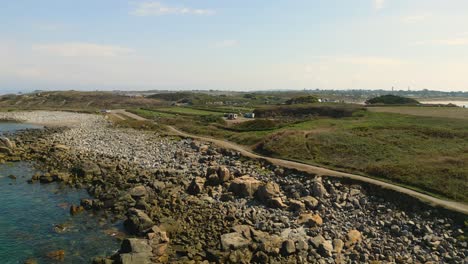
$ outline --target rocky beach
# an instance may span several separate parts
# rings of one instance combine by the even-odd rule
[[[29,180],[33,184],[47,184],[53,182],[62,182],[74,188],[86,189],[91,196],[70,207],[70,212],[76,215],[83,211],[99,211],[111,218],[123,220],[128,235],[115,255],[94,258],[95,263],[248,263],[468,263],[468,246],[463,221],[466,216],[430,207],[410,198],[373,186],[336,178],[307,174],[243,157],[236,152],[187,138],[162,135],[155,132],[116,128],[102,115],[39,111],[0,113],[0,119],[44,125],[44,129],[22,131],[0,141],[0,161],[34,161],[44,173],[35,175]]]

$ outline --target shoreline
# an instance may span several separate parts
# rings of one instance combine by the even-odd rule
[[[446,216],[440,211],[422,204],[399,204],[399,197],[393,197],[383,191],[340,179],[324,178],[241,157],[238,152],[217,148],[212,145],[188,139],[174,140],[153,133],[108,127],[105,118],[87,115],[79,125],[66,128],[46,128],[42,131],[28,131],[18,134],[14,140],[18,147],[18,157],[26,159],[38,159],[44,162],[47,173],[31,180],[42,182],[62,181],[74,187],[87,189],[93,198],[81,202],[82,209],[108,211],[125,221],[127,230],[139,238],[125,240],[119,253],[107,259],[116,263],[135,258],[154,261],[195,260],[247,262],[284,261],[315,262],[319,260],[330,261],[394,261],[398,259],[409,261],[424,261],[457,260],[467,252],[466,245],[459,245],[456,238],[462,227],[453,217]],[[435,248],[445,247],[448,255],[441,255]],[[97,259],[94,263],[104,263],[105,259]],[[380,246],[392,249],[381,252]]]

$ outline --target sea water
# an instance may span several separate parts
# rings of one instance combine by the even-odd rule
[[[114,223],[87,212],[72,217],[69,212],[70,205],[79,203],[80,199],[89,197],[86,191],[74,189],[57,183],[47,184],[28,184],[27,180],[38,171],[28,162],[15,162],[13,163],[0,164],[0,264],[21,263],[28,259],[33,259],[40,263],[90,263],[93,257],[111,255],[119,248],[120,242],[117,238],[122,231],[122,226],[120,222]],[[11,131],[32,127],[24,124],[0,123],[0,131]],[[48,253],[57,250],[65,250],[65,259],[61,261],[54,260],[47,257]]]

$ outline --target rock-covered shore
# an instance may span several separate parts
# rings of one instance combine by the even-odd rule
[[[18,133],[9,140],[1,139],[0,146],[4,150],[0,156],[0,161],[21,159],[36,160],[46,173],[34,176],[30,182],[44,184],[56,181],[79,188],[86,188],[95,199],[83,199],[80,204],[69,208],[74,215],[82,210],[99,210],[109,212],[109,216],[125,220],[125,226],[130,236],[122,242],[121,249],[115,255],[95,259],[94,263],[164,263],[169,262],[192,263],[206,262],[227,263],[463,263],[468,261],[468,243],[459,238],[465,235],[463,222],[457,217],[377,188],[331,178],[309,175],[241,157],[238,153],[193,140],[168,137],[149,132],[113,128],[102,116],[57,112],[29,112],[25,113],[0,113],[0,119],[6,119],[45,124],[67,122],[68,128],[49,128]]]

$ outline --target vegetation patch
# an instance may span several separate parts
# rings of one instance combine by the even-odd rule
[[[377,97],[367,100],[365,103],[369,105],[417,105],[421,104],[417,100],[400,96],[392,95],[385,95]]]
[[[347,104],[314,104],[312,105],[292,105],[284,106],[264,107],[255,109],[254,112],[257,117],[264,118],[275,118],[286,117],[293,118],[322,117],[331,117],[336,118],[349,117],[353,115],[356,111],[364,110],[364,108],[360,106]]]

